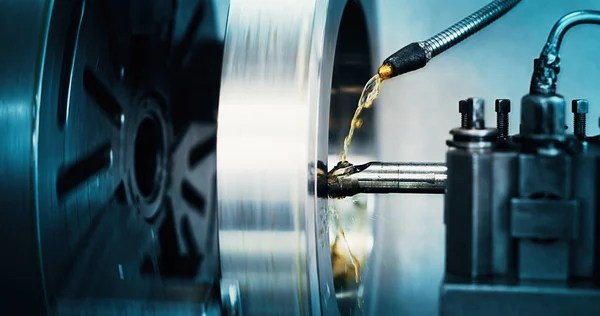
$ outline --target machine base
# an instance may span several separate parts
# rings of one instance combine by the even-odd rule
[[[526,285],[508,285],[487,283],[481,284],[466,283],[454,281],[449,282],[448,277],[441,287],[440,295],[440,315],[446,316],[455,315],[467,316],[472,315],[485,315],[489,316],[498,315],[581,315],[600,315],[600,289],[580,286],[554,286],[530,284]]]

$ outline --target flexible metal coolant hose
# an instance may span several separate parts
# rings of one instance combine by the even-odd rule
[[[564,16],[556,22],[551,31],[539,58],[535,60],[534,69],[531,82],[530,93],[537,94],[552,94],[556,93],[557,76],[560,71],[560,59],[559,52],[563,38],[567,31],[574,26],[584,24],[600,24],[600,11],[586,10],[572,12]]]
[[[520,0],[496,0],[443,31],[428,39],[423,41],[412,43],[399,50],[384,61],[378,72],[381,78],[386,79],[424,67],[429,60],[457,44],[490,24],[505,14],[520,2]]]

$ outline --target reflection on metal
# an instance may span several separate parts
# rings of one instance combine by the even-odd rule
[[[370,282],[368,270],[368,261],[373,244],[373,215],[375,196],[358,195],[345,199],[330,199],[328,207],[330,215],[329,232],[335,295],[341,315],[359,315],[365,312],[363,289],[366,282]],[[338,37],[333,76],[330,115],[328,158],[330,169],[338,163],[339,155],[342,150],[365,84],[373,75],[371,64],[371,52],[365,14],[357,6],[348,6],[345,10]],[[348,159],[354,163],[369,161],[374,159],[375,127],[373,107],[361,112],[359,124],[354,133]]]
[[[361,165],[354,165],[347,163],[340,163],[328,173],[328,196],[337,198],[351,196],[360,193],[444,193],[447,169],[444,163],[394,163],[371,162]]]
[[[219,215],[219,238],[222,277],[239,281],[242,306],[246,315],[339,315],[334,289],[329,236],[330,213],[327,200],[315,197],[316,185],[314,179],[307,185],[310,175],[317,174],[317,167],[326,164],[328,156],[328,124],[335,44],[346,1],[284,0],[273,6],[269,1],[235,0],[231,3],[225,47],[217,141],[217,160]],[[358,56],[366,59],[367,76],[354,81],[353,86],[362,85],[369,77],[368,56]],[[349,121],[336,126],[346,132]],[[357,96],[346,99],[356,106]],[[340,80],[352,75],[339,73]]]
[[[221,310],[221,315],[226,316],[242,316],[243,312],[241,303],[240,296],[239,282],[235,280],[225,279],[221,279],[220,284]]]
[[[374,195],[357,195],[356,196],[339,200],[335,199],[329,200],[331,216],[329,235],[331,247],[331,252],[335,291],[338,304],[345,315],[361,311],[364,303],[363,298],[359,293],[364,286],[365,276],[363,272],[368,262],[369,256],[373,247],[373,237],[372,226],[374,206]]]

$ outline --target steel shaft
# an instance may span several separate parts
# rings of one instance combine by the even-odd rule
[[[330,197],[340,197],[351,196],[361,193],[444,193],[447,169],[445,163],[397,163],[371,162],[366,164],[352,167],[354,171],[346,175],[330,178],[328,185],[328,192]]]

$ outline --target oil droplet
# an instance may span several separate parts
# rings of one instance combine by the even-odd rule
[[[360,129],[363,125],[363,120],[361,119],[357,119],[354,124],[356,129]]]

